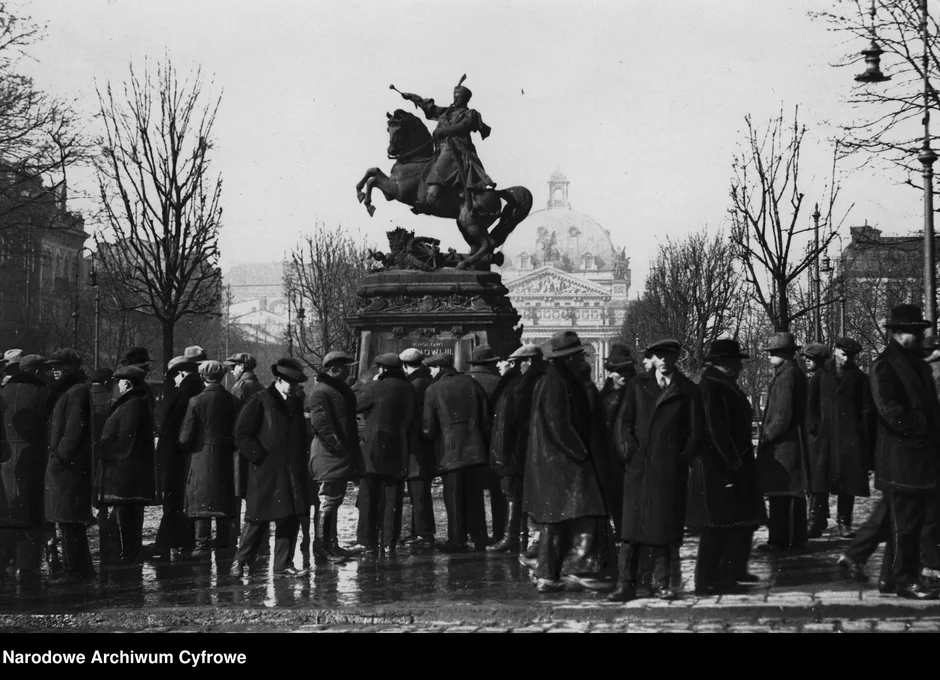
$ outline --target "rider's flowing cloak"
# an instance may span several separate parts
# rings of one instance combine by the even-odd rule
[[[481,116],[477,111],[464,107],[440,107],[435,105],[433,99],[420,99],[416,103],[428,119],[438,121],[438,127],[464,126],[468,128],[462,134],[438,138],[435,143],[436,159],[426,179],[427,184],[436,184],[444,186],[465,187],[471,191],[484,191],[497,185],[486,173],[470,137],[471,132],[478,132],[484,140],[490,135],[491,128],[484,123]]]

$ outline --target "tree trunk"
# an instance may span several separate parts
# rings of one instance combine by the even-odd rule
[[[161,325],[162,327],[162,343],[163,347],[162,374],[165,375],[167,370],[167,366],[170,360],[175,356],[174,351],[174,338],[175,324],[171,321],[163,321]]]

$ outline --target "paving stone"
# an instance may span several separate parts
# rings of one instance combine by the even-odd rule
[[[871,633],[875,622],[870,620],[846,620],[840,622],[840,627],[843,632],[850,633]]]
[[[817,591],[814,595],[814,599],[824,605],[829,604],[859,604],[862,600],[860,591]]]
[[[731,626],[728,632],[737,633],[765,633],[770,632],[770,628],[767,626],[762,626],[755,624],[736,624]]]
[[[512,633],[544,633],[545,629],[540,626],[530,626],[521,628],[513,629]]]
[[[481,628],[476,632],[481,633],[507,633],[511,632],[511,628],[506,628],[494,626],[489,626]]]
[[[835,631],[835,625],[831,622],[823,622],[821,623],[807,623],[803,625],[802,632],[807,633],[830,633]]]
[[[690,631],[697,633],[723,633],[728,631],[725,625],[714,623],[705,623],[701,624],[693,624]]]
[[[466,625],[460,626],[455,626],[447,628],[442,632],[449,633],[471,633],[475,632],[480,629],[478,626]]]
[[[931,621],[911,621],[907,632],[940,632],[940,622],[935,620]]]
[[[875,632],[897,633],[906,631],[907,627],[907,623],[905,621],[895,620],[887,620],[883,621],[879,621],[875,627]]]

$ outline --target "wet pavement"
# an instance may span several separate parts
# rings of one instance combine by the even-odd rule
[[[873,583],[861,585],[844,579],[834,562],[849,541],[839,538],[831,526],[823,538],[811,541],[806,553],[777,555],[754,551],[750,571],[762,579],[742,594],[700,598],[691,593],[697,538],[689,535],[681,549],[682,586],[678,600],[668,603],[646,597],[626,604],[607,603],[603,593],[576,589],[547,595],[536,593],[527,568],[515,556],[480,553],[450,555],[436,553],[412,554],[407,548],[377,558],[359,557],[341,564],[314,563],[309,575],[302,578],[274,578],[269,557],[259,559],[255,573],[238,582],[227,575],[234,551],[214,551],[210,561],[194,562],[175,557],[171,562],[100,566],[97,580],[83,585],[23,587],[8,579],[0,585],[0,630],[326,630],[369,629],[395,632],[452,630],[456,632],[542,631],[639,631],[652,626],[655,630],[719,630],[735,632],[749,626],[768,630],[819,625],[838,633],[846,620],[860,630],[873,621],[895,622],[894,630],[940,629],[940,605],[935,602],[914,602],[879,594]],[[354,544],[356,524],[355,489],[351,488],[340,513],[339,528],[342,545]],[[153,542],[161,512],[157,507],[146,509],[144,543]],[[434,487],[439,540],[446,530],[440,485]],[[857,499],[857,520],[865,519],[874,499]],[[97,565],[97,528],[90,528],[90,540]],[[870,571],[877,574],[880,552],[870,562]],[[410,526],[410,508],[406,501],[403,526]],[[767,539],[764,531],[757,533],[755,545]],[[294,564],[300,568],[303,558],[297,553]]]

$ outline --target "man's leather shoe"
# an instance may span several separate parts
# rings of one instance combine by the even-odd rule
[[[771,543],[765,543],[763,544],[759,544],[756,549],[761,552],[767,553],[778,552],[784,549],[782,545]]]
[[[668,587],[664,588],[660,587],[655,590],[653,594],[657,598],[663,600],[672,600],[676,598],[676,594],[674,590]]]
[[[233,561],[233,562],[229,571],[229,576],[238,579],[242,579],[244,575],[245,565],[237,560]]]
[[[893,581],[887,581],[883,580],[878,583],[878,589],[881,594],[895,594],[896,590],[895,585]]]
[[[433,550],[435,546],[433,539],[425,538],[418,538],[409,544],[410,549],[415,552]]]
[[[607,600],[613,602],[627,602],[636,599],[637,595],[635,586],[626,586],[618,585],[616,589],[607,596]]]
[[[291,577],[300,578],[309,575],[309,570],[305,569],[299,570],[291,566],[290,566],[283,569],[275,571],[274,575],[278,577]]]
[[[525,558],[531,558],[533,559],[538,557],[539,549],[539,541],[535,540],[529,545],[524,554]]]
[[[868,582],[869,578],[864,569],[864,565],[857,564],[846,555],[843,555],[838,559],[837,564],[846,575],[859,582]]]
[[[821,538],[825,529],[828,527],[828,521],[824,519],[821,520],[813,520],[808,528],[807,536],[811,539]]]
[[[468,551],[468,545],[464,542],[457,542],[448,540],[442,547],[441,545],[441,551],[447,553],[463,553]]]
[[[201,560],[207,560],[211,558],[211,551],[208,549],[197,548],[188,554],[187,557],[188,560],[196,561]]]
[[[566,587],[565,582],[560,580],[556,581],[540,578],[537,583],[536,590],[540,593],[546,593],[559,592],[565,590]]]
[[[914,584],[909,586],[898,588],[897,593],[898,597],[907,599],[930,600],[940,599],[940,592],[923,588],[920,584]]]
[[[734,580],[739,583],[757,583],[761,580],[759,576],[752,574],[748,572],[744,572],[746,573],[736,576]]]

